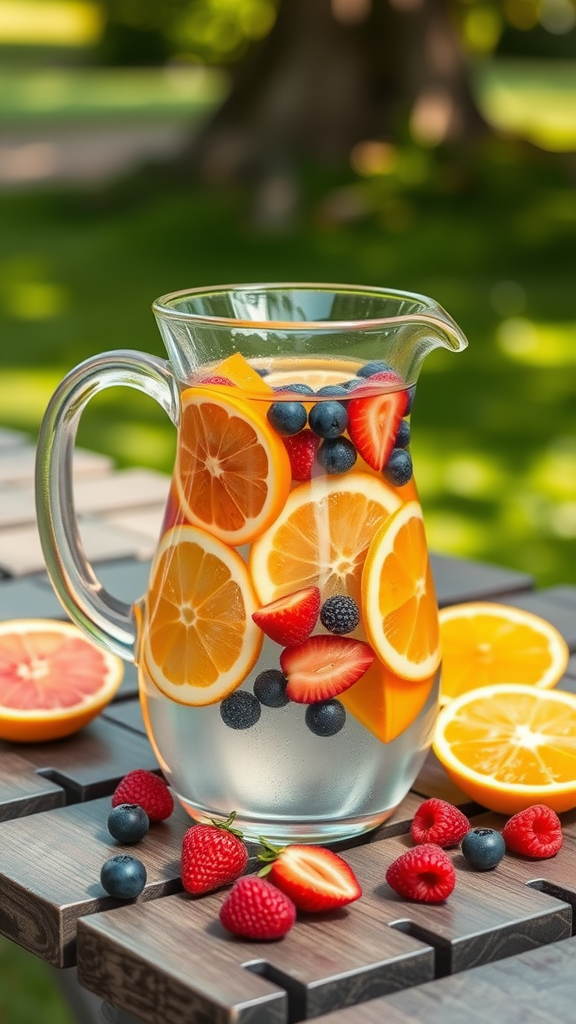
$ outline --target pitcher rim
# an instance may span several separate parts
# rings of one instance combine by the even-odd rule
[[[307,282],[250,282],[179,289],[162,295],[152,302],[153,313],[160,318],[230,328],[251,328],[257,330],[305,331],[309,332],[333,330],[346,331],[373,329],[407,322],[436,323],[444,328],[452,321],[439,304],[430,297],[421,293],[392,288],[359,284]],[[387,317],[347,320],[285,321],[278,320],[248,320],[175,310],[165,303],[186,296],[250,290],[272,291],[282,290],[330,291],[339,292],[348,291],[415,300],[423,304],[426,309],[420,312]]]

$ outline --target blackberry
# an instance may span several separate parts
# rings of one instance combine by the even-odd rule
[[[145,811],[140,805],[126,803],[115,806],[109,814],[107,822],[108,831],[119,842],[130,845],[139,842],[149,830],[149,818]]]
[[[268,669],[261,672],[256,678],[254,684],[254,692],[259,702],[266,707],[277,708],[284,706],[289,703],[289,699],[286,694],[287,679],[280,670],[274,669]]]
[[[358,606],[352,597],[345,595],[334,595],[326,600],[320,611],[320,619],[323,626],[332,633],[342,635],[352,632],[358,625],[360,616]]]
[[[339,437],[332,439],[325,439],[320,445],[317,451],[316,456],[318,462],[327,473],[333,475],[345,473],[352,468],[356,461],[357,457],[357,452],[355,447],[351,441],[344,437]]]
[[[220,705],[220,715],[225,725],[232,729],[239,730],[251,728],[258,722],[261,714],[261,707],[257,696],[246,691],[235,691],[223,700]]]
[[[329,737],[335,735],[343,728],[346,718],[346,712],[342,703],[335,698],[308,705],[305,714],[305,724],[311,732],[320,737]]]

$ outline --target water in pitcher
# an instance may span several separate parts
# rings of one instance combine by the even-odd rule
[[[413,392],[387,364],[350,359],[282,357],[248,361],[238,353],[218,363],[204,366],[182,390],[178,452],[167,510],[147,594],[140,605],[138,653],[141,700],[148,733],[170,784],[193,817],[227,816],[232,810],[248,836],[266,835],[278,841],[319,841],[356,835],[383,821],[399,803],[416,776],[429,747],[437,709],[439,665],[437,608],[410,454],[410,414]]]

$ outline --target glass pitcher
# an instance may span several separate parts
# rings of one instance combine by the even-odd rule
[[[131,350],[112,351],[85,361],[64,379],[48,406],[40,432],[37,460],[37,512],[49,578],[71,618],[101,646],[137,663],[143,718],[160,765],[177,797],[195,820],[236,814],[236,823],[250,839],[263,835],[277,842],[327,842],[350,838],[384,822],[408,792],[429,749],[437,710],[440,662],[437,607],[410,453],[410,419],[417,379],[425,354],[440,346],[458,352],[468,343],[456,324],[433,300],[421,295],[373,287],[307,284],[253,284],[194,289],[165,295],[152,305],[169,361]],[[84,406],[96,392],[113,385],[128,385],[156,398],[179,431],[176,460],[163,523],[145,595],[129,606],[106,592],[84,554],[74,511],[71,468],[76,427]]]

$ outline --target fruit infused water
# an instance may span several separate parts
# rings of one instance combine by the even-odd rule
[[[239,353],[201,367],[181,389],[181,416],[177,456],[165,518],[147,592],[138,609],[138,656],[141,701],[148,733],[170,785],[194,818],[235,815],[246,836],[316,842],[349,837],[376,826],[390,815],[413,783],[429,748],[437,711],[440,656],[437,607],[410,453],[410,413],[414,390],[386,362],[336,358],[284,357],[248,360]]]

